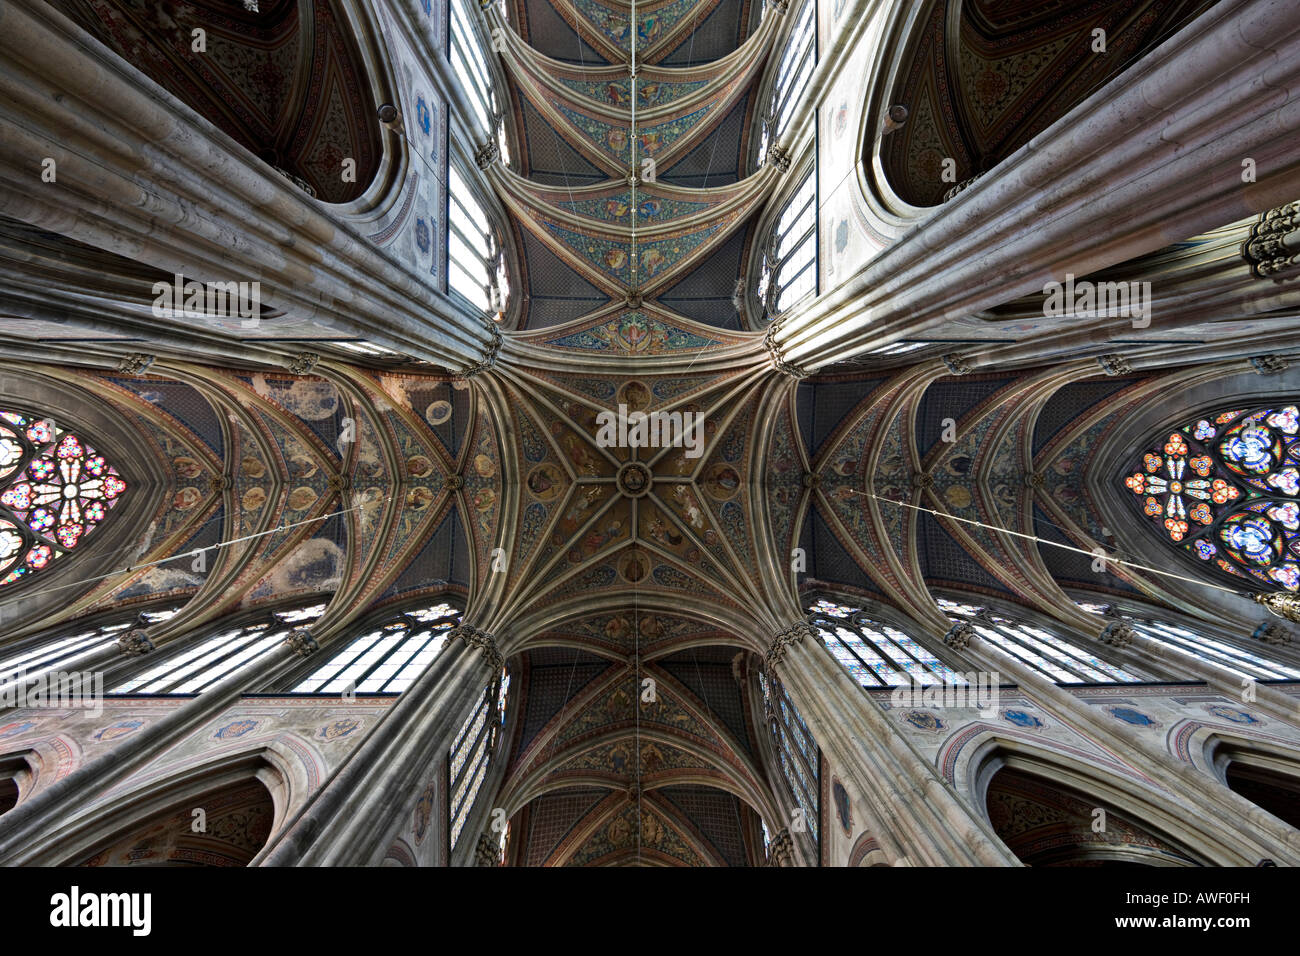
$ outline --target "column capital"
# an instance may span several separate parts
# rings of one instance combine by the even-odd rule
[[[501,865],[499,841],[491,834],[487,832],[482,832],[479,837],[475,847],[474,862],[475,867],[495,867]]]
[[[1133,373],[1133,368],[1124,356],[1118,353],[1108,353],[1095,358],[1098,364],[1107,376],[1113,376]]]
[[[786,173],[790,169],[791,163],[791,158],[788,150],[784,147],[778,144],[774,144],[769,147],[766,159],[768,163],[774,166],[779,173]]]
[[[1136,631],[1131,624],[1124,620],[1116,620],[1107,624],[1097,637],[1103,644],[1114,647],[1121,648],[1129,646],[1138,635]]]
[[[768,848],[768,859],[767,866],[776,867],[794,867],[793,839],[787,827],[784,827],[773,836]]]
[[[955,623],[943,637],[943,643],[947,646],[956,650],[965,650],[977,635],[973,625],[968,621],[963,620]]]
[[[153,651],[156,647],[149,638],[145,630],[140,628],[131,628],[117,641],[119,647],[126,656],[142,656]]]
[[[145,353],[135,352],[124,357],[119,361],[117,369],[120,374],[136,375],[148,369],[156,360],[155,356]]]
[[[320,360],[320,355],[309,351],[304,351],[293,358],[287,366],[288,371],[296,375],[305,375],[313,371]]]
[[[319,649],[319,645],[308,628],[295,628],[283,643],[293,649],[294,653],[301,657],[307,657]]]
[[[495,140],[489,140],[477,148],[474,155],[475,161],[479,169],[486,169],[500,159],[500,150],[498,145]]]
[[[776,339],[783,317],[778,316],[767,329],[764,335],[763,344],[769,353],[774,367],[778,371],[797,380],[808,377],[811,373],[785,360],[783,351]]]
[[[973,369],[963,358],[956,353],[947,353],[941,356],[941,360],[947,369],[949,373],[955,376],[962,376],[971,373]]]
[[[816,628],[807,621],[801,621],[790,625],[776,634],[769,645],[764,658],[765,668],[769,674],[773,673],[775,666],[784,662],[787,649],[791,646],[801,643],[807,637],[816,638]]]
[[[1274,374],[1286,370],[1289,366],[1287,359],[1281,356],[1269,354],[1250,358],[1249,360],[1255,372],[1260,375]]]
[[[458,639],[464,642],[468,647],[480,649],[493,670],[499,670],[504,664],[504,659],[500,652],[495,638],[489,633],[471,625],[461,624],[452,629],[448,633],[448,639]]]
[[[1281,274],[1295,271],[1300,254],[1300,238],[1296,234],[1300,221],[1300,203],[1294,202],[1265,211],[1251,228],[1250,237],[1242,244],[1241,256],[1250,266],[1252,274],[1258,278],[1272,278]]]
[[[491,340],[487,353],[481,361],[472,364],[458,374],[460,379],[468,379],[494,367],[498,358],[504,340],[499,328],[493,323],[489,323],[489,329]]]
[[[1293,635],[1289,629],[1275,622],[1265,621],[1259,624],[1252,634],[1252,638],[1274,646],[1284,646],[1291,643]]]

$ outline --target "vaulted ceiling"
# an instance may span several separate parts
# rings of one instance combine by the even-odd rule
[[[882,159],[888,180],[900,197],[916,206],[936,206],[953,186],[989,170],[1212,4],[1212,0],[1057,0],[1050,2],[987,0],[934,0],[927,9],[923,28],[917,30],[892,97],[910,111],[906,126],[884,141]],[[951,172],[945,177],[945,160],[952,160]],[[1103,31],[1103,48],[1099,48],[1097,31]]]
[[[513,217],[526,284],[521,330],[560,326],[568,334],[593,315],[629,329],[655,322],[686,337],[702,335],[699,324],[735,329],[740,321],[730,303],[754,216],[775,185],[775,171],[766,167],[752,173],[746,168],[756,86],[782,18],[770,15],[759,21],[759,5],[733,0],[682,0],[638,5],[636,101],[628,65],[631,47],[628,4],[572,3],[522,2],[514,9],[515,26],[505,26],[502,55],[509,77],[514,133],[522,150],[514,169],[493,166],[488,174]],[[712,308],[680,313],[671,291],[686,284],[690,302],[712,302]]]
[[[466,595],[471,620],[511,644],[516,708],[500,805],[511,815],[513,861],[541,865],[741,865],[762,858],[760,818],[777,819],[747,674],[799,594],[788,556],[801,545],[809,561],[802,587],[827,586],[888,601],[946,629],[929,589],[958,588],[1050,608],[1066,582],[1121,595],[1136,590],[1132,573],[1085,574],[1075,558],[959,523],[961,517],[1077,545],[1108,536],[1078,477],[1108,428],[1136,403],[1186,384],[1179,374],[1103,377],[1094,363],[956,377],[940,361],[820,375],[800,383],[780,374],[730,302],[760,215],[783,175],[775,164],[749,168],[759,82],[774,53],[781,14],[752,0],[665,0],[637,5],[637,78],[632,84],[630,5],[613,0],[517,0],[503,43],[515,161],[483,173],[509,214],[522,271],[523,309],[494,369],[467,382],[435,373],[381,373],[326,360],[309,374],[244,373],[164,359],[146,374],[69,372],[64,382],[110,405],[147,436],[163,475],[141,554],[155,559],[343,510],[313,528],[226,550],[206,581],[169,567],[143,569],[82,595],[67,614],[180,596],[193,600],[170,628],[176,635],[234,609],[325,590],[335,595],[324,625],[337,633],[374,606],[452,589]],[[364,189],[379,160],[378,134],[358,52],[341,36],[328,0],[264,0],[255,24],[233,3],[197,0],[173,16],[163,4],[122,0],[56,0],[59,7],[150,76],[161,77],[207,120],[329,201],[346,202]],[[886,142],[885,168],[900,195],[919,206],[937,203],[950,185],[938,176],[943,157],[957,158],[957,182],[987,170],[1206,5],[1204,0],[1092,0],[1086,4],[939,0],[909,53],[896,98],[910,107],[909,123]],[[619,408],[700,423],[676,448],[603,438],[604,416]],[[0,240],[120,270],[124,262],[4,226]],[[184,38],[194,24],[230,37],[221,62],[193,61]],[[1078,38],[1105,29],[1109,53],[1090,56]],[[361,157],[355,185],[334,175],[340,156]],[[939,515],[903,510],[902,502],[932,507]]]
[[[637,5],[637,77],[630,77],[630,8],[626,3],[523,0],[514,10],[502,56],[510,81],[510,106],[520,154],[512,168],[490,165],[487,176],[511,215],[525,276],[521,333],[508,344],[530,368],[500,369],[498,399],[509,411],[518,480],[508,570],[490,615],[532,635],[515,663],[523,699],[502,806],[512,815],[514,859],[531,864],[741,865],[758,860],[767,794],[743,688],[733,671],[749,653],[736,635],[739,627],[767,633],[773,591],[790,585],[766,571],[764,554],[792,547],[803,473],[788,390],[776,398],[731,300],[756,216],[780,179],[775,167],[747,168],[756,89],[782,19],[745,0],[675,0]],[[630,412],[700,416],[697,447],[641,447],[602,440],[600,415],[623,405]],[[746,356],[729,372],[689,368],[700,356]],[[655,703],[638,702],[647,678],[658,686]]]
[[[243,3],[226,0],[193,0],[181,5],[152,0],[53,0],[53,5],[98,38],[153,81],[176,94],[192,108],[261,159],[307,184],[318,199],[339,204],[355,198],[367,188],[378,166],[381,152],[376,111],[359,51],[329,0],[263,0],[250,12]],[[355,161],[355,176],[344,176],[346,159]]]
[[[746,651],[705,643],[674,652],[672,647],[719,637],[678,617],[631,613],[610,614],[569,623],[530,642],[536,649],[523,653],[516,669],[526,691],[526,708],[515,728],[508,784],[497,800],[511,815],[514,861],[530,865],[617,865],[626,863],[672,865],[750,865],[761,859],[757,808],[766,807],[764,776],[754,740],[756,735],[744,682]],[[606,656],[612,639],[632,638],[634,630],[654,635],[652,648],[638,669],[627,654],[614,660],[583,649],[590,646]],[[646,680],[653,681],[653,701],[645,701]]]

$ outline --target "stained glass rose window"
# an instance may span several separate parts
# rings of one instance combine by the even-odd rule
[[[51,419],[0,410],[0,587],[47,568],[54,561],[77,548],[94,528],[101,523],[127,490],[126,482],[110,464],[78,435],[59,426]]]
[[[1224,572],[1292,590],[1300,590],[1300,407],[1286,405],[1254,409],[1238,408],[1203,417],[1167,434],[1158,445],[1143,452],[1139,465],[1123,480],[1142,513],[1159,527],[1166,540]]]

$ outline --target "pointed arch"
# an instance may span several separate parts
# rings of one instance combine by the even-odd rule
[[[1228,761],[1223,769],[1226,786],[1294,828],[1300,829],[1300,769],[1288,762],[1275,766],[1273,761],[1263,760],[1252,754],[1244,753],[1239,757]]]
[[[1222,726],[1209,726],[1193,721],[1177,728],[1170,735],[1176,754],[1202,767],[1231,790],[1292,827],[1300,829],[1300,750],[1292,743],[1250,728],[1229,730]],[[1221,707],[1219,712],[1239,720],[1259,719],[1245,709],[1231,714],[1233,708]]]
[[[1159,525],[1161,543],[1179,553],[1183,566],[1193,565],[1210,578],[1253,590],[1300,590],[1300,404],[1300,397],[1278,397],[1262,403],[1237,402],[1226,408],[1214,407],[1151,436],[1133,457],[1123,478],[1135,520]]]
[[[41,761],[35,751],[29,750],[0,755],[0,816],[12,809],[29,796],[35,783]]]
[[[263,0],[260,10],[197,0],[170,14],[161,4],[145,5],[113,0],[56,0],[56,7],[133,66],[311,196],[329,203],[349,203],[365,193],[383,162],[383,149],[370,74],[373,63],[364,55],[341,4],[330,0]],[[347,159],[355,164],[354,174],[343,175]]]
[[[996,833],[1026,866],[1054,866],[1122,864],[1154,866],[1186,866],[1195,863],[1192,858],[1136,821],[1105,803],[1043,776],[1017,768],[1003,767],[992,775],[985,790],[985,810]]]
[[[1105,809],[1108,819],[1118,818],[1132,834],[1145,833],[1155,855],[1149,857],[1152,865],[1252,865],[1258,861],[1248,842],[1196,814],[1173,795],[1138,777],[1135,771],[1117,763],[1107,767],[1044,742],[1019,739],[997,728],[976,731],[955,752],[952,746],[938,758],[960,793],[983,813],[1006,843],[1006,829],[993,819],[988,803],[990,783],[1003,770],[1013,771],[1012,781],[1030,777],[1030,785],[1042,781],[1063,795],[1054,802],[1066,816],[1076,817],[1066,825],[1078,846],[1089,845],[1094,809]],[[1035,844],[1020,850],[1050,864],[1052,856],[1048,846]],[[1119,860],[1136,858],[1118,849],[1113,852],[1098,849],[1090,858]],[[1009,842],[1010,850],[1032,866],[1035,859],[1025,860]],[[1115,842],[1122,844],[1130,838],[1121,833]],[[1085,807],[1082,820],[1073,812]],[[1085,830],[1076,829],[1081,821]]]
[[[0,588],[0,617],[6,636],[23,635],[24,629],[68,608],[97,584],[92,580],[81,586],[73,582],[93,577],[84,566],[112,567],[129,553],[141,529],[158,510],[171,486],[170,467],[153,441],[139,429],[119,407],[72,382],[46,375],[34,368],[14,364],[0,370],[0,408],[31,419],[33,426],[47,421],[97,451],[126,485],[126,489],[79,544],[36,574],[25,574]],[[18,484],[33,484],[15,470],[0,480],[0,489],[8,497],[8,522],[14,522],[17,514],[32,515],[14,495]],[[53,448],[54,434],[48,442],[23,441],[28,447],[20,454],[24,475],[36,466],[37,459],[62,462],[55,451],[52,457],[32,450],[38,446]],[[6,419],[4,429],[26,441],[27,430]]]
[[[303,758],[272,741],[255,748],[216,756],[130,788],[113,791],[63,827],[55,829],[32,863],[49,865],[151,865],[244,866],[254,864],[257,855],[305,796],[306,776],[294,765]]]
[[[1217,555],[1202,559],[1172,539],[1162,524],[1167,515],[1147,517],[1135,508],[1134,499],[1144,510],[1146,494],[1139,495],[1126,482],[1136,474],[1147,475],[1145,455],[1151,453],[1167,459],[1162,447],[1175,432],[1183,436],[1189,454],[1179,456],[1191,474],[1190,460],[1202,454],[1182,428],[1195,429],[1198,421],[1214,419],[1225,412],[1296,404],[1285,397],[1300,397],[1300,369],[1289,368],[1265,382],[1243,361],[1194,368],[1160,378],[1161,385],[1107,426],[1097,441],[1085,469],[1085,487],[1099,523],[1114,533],[1115,550],[1126,552],[1141,564],[1168,569],[1193,580],[1186,581],[1164,575],[1150,576],[1135,571],[1131,581],[1142,590],[1206,620],[1227,620],[1242,625],[1261,620],[1262,612],[1250,599],[1233,591],[1281,589],[1282,583],[1222,571],[1213,562]],[[1239,489],[1238,498],[1211,509],[1215,521],[1234,511],[1225,511],[1247,497],[1248,486],[1234,476],[1229,482]],[[1169,507],[1168,493],[1155,496],[1160,509]],[[1205,502],[1183,500],[1184,510]],[[1218,584],[1218,588],[1199,586],[1197,581]],[[1259,488],[1260,498],[1289,497],[1266,494]],[[1224,436],[1216,434],[1210,441],[1220,442]],[[1161,447],[1150,448],[1159,438]]]
[[[908,25],[908,35],[895,42],[907,50],[895,68],[893,103],[907,103],[912,119],[881,146],[880,159],[889,185],[910,205],[934,207],[954,196],[968,181],[994,168],[1209,7],[1209,0],[1182,0],[1164,5],[1156,15],[1153,3],[1131,0],[1071,5],[1043,5],[1029,13],[985,0],[938,0]]]

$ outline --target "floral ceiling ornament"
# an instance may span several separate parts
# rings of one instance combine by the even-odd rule
[[[1300,410],[1296,404],[1265,408],[1230,410],[1204,417],[1169,433],[1163,442],[1142,455],[1139,467],[1123,480],[1142,513],[1159,527],[1167,540],[1231,576],[1247,578],[1295,592],[1300,587],[1300,463]]]

